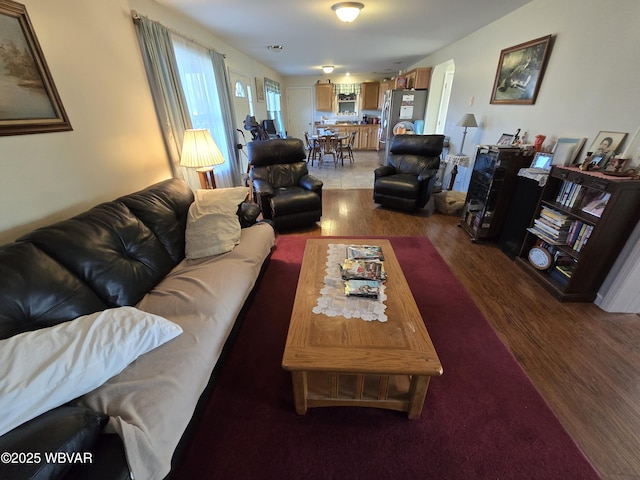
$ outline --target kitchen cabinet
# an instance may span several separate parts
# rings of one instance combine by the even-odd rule
[[[378,150],[378,131],[379,125],[370,124],[372,125],[362,125],[357,136],[355,141],[357,146],[357,149],[362,150]]]
[[[361,84],[362,94],[362,110],[378,110],[379,82],[365,82]]]
[[[316,110],[321,111],[333,111],[334,88],[333,84],[327,83],[322,84],[318,83],[316,86]]]
[[[391,81],[383,81],[379,83],[378,108],[376,108],[380,110],[383,109],[385,92],[391,89]]]
[[[375,124],[350,124],[346,125],[316,125],[316,134],[317,132],[317,128],[327,128],[341,136],[349,136],[354,130],[356,133],[353,148],[355,150],[378,150],[378,130],[381,125]]]
[[[430,85],[431,71],[433,70],[430,68],[417,68],[408,72],[404,75],[407,80],[407,89],[428,89]]]

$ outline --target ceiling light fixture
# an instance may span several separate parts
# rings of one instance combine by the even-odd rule
[[[274,45],[270,45],[267,47],[269,51],[280,52],[284,49],[284,46],[276,44]]]
[[[357,2],[342,2],[333,5],[332,9],[340,20],[346,23],[349,23],[353,21],[358,17],[361,10],[365,6],[361,3]]]
[[[322,69],[324,73],[329,74],[333,72],[334,68],[334,66],[330,65],[326,66],[322,66]]]

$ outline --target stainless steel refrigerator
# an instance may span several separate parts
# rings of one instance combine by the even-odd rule
[[[381,115],[380,143],[383,144],[386,158],[389,152],[390,143],[394,133],[394,129],[402,131],[403,127],[406,132],[415,132],[414,122],[417,120],[424,120],[426,109],[428,90],[389,90],[385,92],[385,97]]]

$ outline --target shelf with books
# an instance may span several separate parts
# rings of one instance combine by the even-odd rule
[[[591,172],[581,172],[577,168],[554,166],[542,193],[540,201],[529,226],[517,261],[530,275],[558,299],[565,301],[593,301],[601,285],[640,217],[640,181],[602,175],[595,175]],[[553,260],[547,265],[534,264],[530,257],[531,249],[541,249],[548,251]]]

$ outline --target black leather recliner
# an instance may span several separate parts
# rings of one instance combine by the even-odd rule
[[[250,167],[249,175],[251,179],[254,198],[261,210],[264,218],[272,220],[278,230],[308,225],[320,220],[322,213],[322,181],[308,173],[305,147],[302,140],[294,138],[255,140],[247,144]]]
[[[375,203],[398,209],[410,211],[422,208],[426,205],[433,190],[440,163],[440,157],[443,147],[444,135],[397,135],[392,138],[387,164],[377,168],[374,172],[374,180],[373,199]]]

